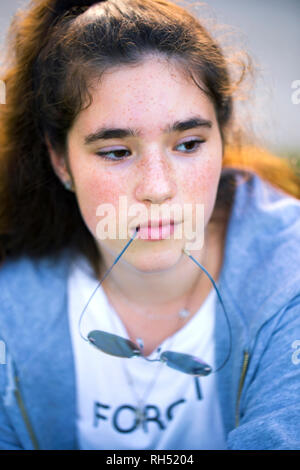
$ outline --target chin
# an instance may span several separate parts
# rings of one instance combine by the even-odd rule
[[[150,251],[149,249],[145,250],[141,250],[137,249],[136,251],[126,258],[127,263],[129,263],[138,271],[145,273],[159,273],[170,270],[177,264],[179,260],[182,255],[182,246],[177,246],[176,249],[174,248],[163,249],[161,243],[160,250],[156,242],[156,247]]]

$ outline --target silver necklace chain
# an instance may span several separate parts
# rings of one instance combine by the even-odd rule
[[[163,369],[164,364],[161,362],[158,366],[158,370],[156,370],[154,375],[149,385],[147,385],[142,396],[139,396],[136,390],[135,384],[133,379],[125,363],[125,361],[121,361],[121,365],[125,374],[126,379],[129,386],[136,401],[137,405],[135,412],[136,427],[143,426],[145,422],[147,417],[145,411],[145,402],[157,381],[160,374]],[[112,327],[116,330],[116,325],[114,317],[114,311],[111,316],[109,314]],[[137,338],[136,341],[143,350],[143,342],[141,338]],[[170,339],[168,346],[169,349],[172,345],[174,340],[174,333]],[[160,351],[161,347],[156,348],[157,353],[161,352]]]
[[[136,427],[143,426],[145,422],[147,417],[145,413],[145,402],[157,381],[160,374],[164,365],[163,363],[160,363],[150,383],[146,388],[141,396],[138,395],[136,389],[134,381],[128,369],[125,364],[125,361],[121,361],[121,365],[124,371],[125,376],[128,384],[137,403],[137,406],[135,412],[136,423]],[[183,307],[177,314],[177,322],[184,321],[188,317],[192,315],[190,311],[187,307]],[[108,302],[108,306],[109,304],[113,310],[112,314],[109,314],[111,325],[113,329],[117,330],[117,328],[114,317],[116,310],[111,304],[111,302]],[[175,331],[170,339],[168,346],[169,349],[172,345],[174,340]],[[137,338],[136,340],[139,346],[143,349],[143,341],[141,338]],[[193,294],[199,278],[197,278],[195,283],[192,289]],[[159,353],[160,351],[160,347],[155,350]],[[104,292],[105,296],[107,294]]]

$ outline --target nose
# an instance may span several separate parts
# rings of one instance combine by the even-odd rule
[[[151,155],[148,155],[140,161],[138,168],[138,182],[136,186],[136,193],[135,195],[137,200],[144,203],[147,201],[154,204],[161,204],[168,200],[170,200],[175,196],[176,192],[175,172],[173,167],[167,156],[159,152],[152,152]]]

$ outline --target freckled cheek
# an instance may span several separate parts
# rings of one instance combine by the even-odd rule
[[[94,175],[86,179],[82,178],[76,188],[77,199],[81,214],[87,226],[94,236],[96,235],[96,228],[98,223],[102,218],[107,217],[108,212],[102,212],[103,215],[97,215],[97,209],[103,204],[108,204],[113,208],[115,208],[116,216],[118,216],[119,195],[125,194],[123,189],[120,184],[114,182],[112,179],[98,175]]]
[[[214,206],[220,177],[221,167],[221,161],[214,159],[208,159],[200,167],[196,167],[185,175],[185,180],[182,186],[186,188],[186,200],[190,201],[194,204],[199,203],[204,205],[204,209],[205,223],[207,223],[212,213]]]

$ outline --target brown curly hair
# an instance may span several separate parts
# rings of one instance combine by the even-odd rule
[[[46,144],[46,137],[57,152],[67,153],[67,135],[78,113],[92,102],[89,90],[92,78],[98,77],[111,67],[139,63],[148,52],[161,53],[167,60],[176,59],[199,88],[208,94],[214,105],[225,149],[223,167],[253,170],[287,192],[299,197],[299,180],[285,161],[260,152],[260,159],[252,157],[258,153],[246,152],[240,144],[241,131],[232,130],[234,94],[247,74],[251,72],[251,63],[246,53],[239,63],[239,75],[234,81],[230,74],[230,62],[224,55],[220,47],[196,17],[190,12],[167,0],[116,0],[102,1],[32,0],[27,8],[18,10],[11,23],[6,40],[6,54],[0,77],[6,85],[6,104],[0,107],[0,247],[4,257],[17,257],[24,254],[34,257],[57,254],[66,247],[71,247],[87,256],[98,273],[100,256],[93,238],[82,219],[74,194],[65,189],[55,174],[51,165]],[[216,207],[230,207],[234,193],[234,179],[229,171],[224,171],[220,181]]]

